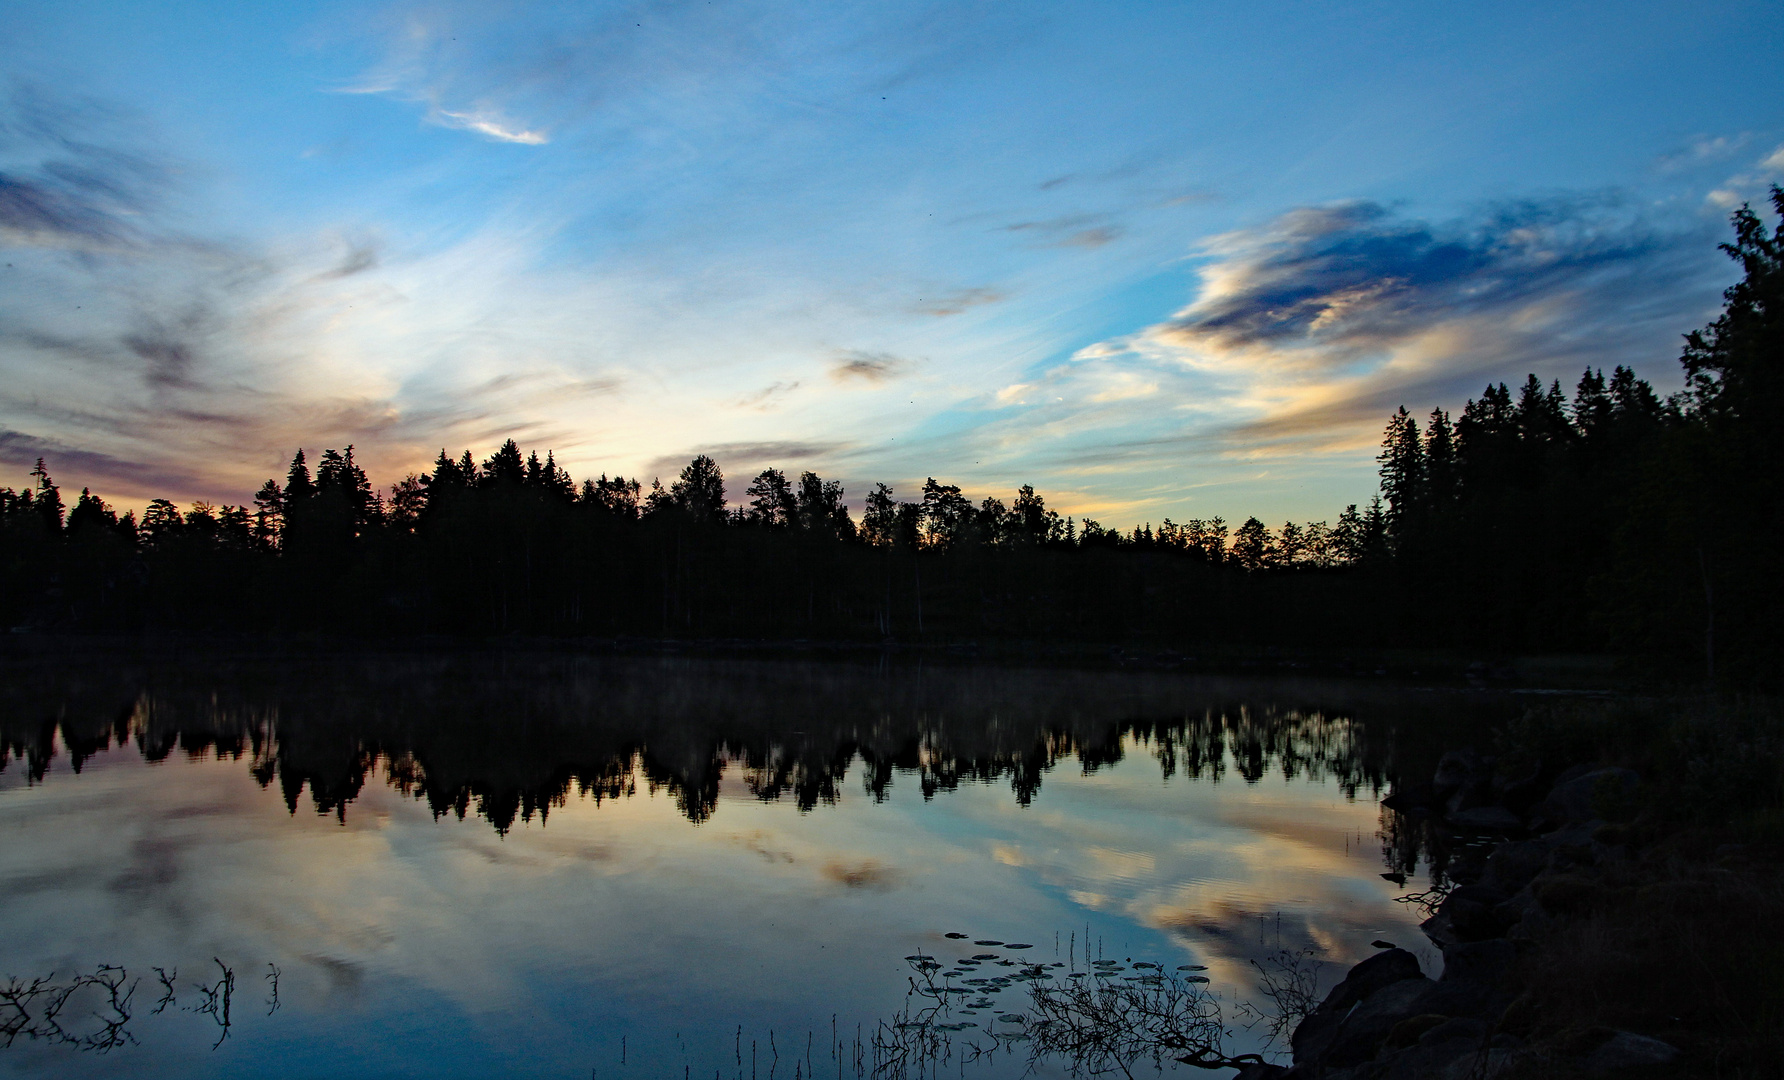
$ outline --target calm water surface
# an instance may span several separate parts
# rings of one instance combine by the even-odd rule
[[[66,1037],[23,1031],[0,1054],[0,1071],[20,1076],[609,1077],[857,1076],[855,1043],[904,1004],[910,955],[990,956],[1083,969],[1087,956],[1205,966],[1211,989],[1229,999],[1256,998],[1253,962],[1283,949],[1317,948],[1329,982],[1383,937],[1418,950],[1417,916],[1381,872],[1409,861],[1376,803],[1394,768],[1516,708],[1510,699],[1471,692],[1312,682],[1243,683],[1165,674],[665,659],[455,658],[443,660],[243,658],[167,661],[9,662],[0,711],[0,975],[58,985],[114,964],[128,1023],[98,985],[79,990],[57,1016]],[[988,1025],[1025,996],[1020,982],[953,1021]],[[1027,1059],[1007,1054],[947,1074],[1020,1075]]]

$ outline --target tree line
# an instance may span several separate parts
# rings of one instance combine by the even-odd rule
[[[485,459],[442,451],[430,470],[377,489],[347,448],[295,454],[283,480],[268,479],[249,504],[180,508],[167,499],[121,516],[86,489],[69,509],[41,459],[23,490],[0,488],[0,618],[10,627],[80,631],[159,630],[242,633],[633,635],[658,637],[1037,638],[1170,644],[1441,646],[1497,651],[1613,651],[1752,676],[1776,656],[1765,632],[1778,601],[1780,312],[1784,312],[1784,237],[1743,206],[1725,249],[1744,269],[1715,322],[1685,337],[1683,389],[1663,399],[1629,368],[1586,369],[1569,396],[1558,382],[1493,383],[1457,414],[1396,411],[1384,431],[1378,497],[1326,520],[1270,527],[1254,517],[1232,528],[1220,518],[1119,529],[1057,513],[1031,487],[978,501],[931,477],[910,500],[877,483],[855,518],[837,481],[764,469],[731,506],[719,464],[699,455],[669,484],[608,475],[581,480],[509,439]]]

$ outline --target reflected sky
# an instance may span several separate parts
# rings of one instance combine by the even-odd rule
[[[93,754],[75,776],[60,732],[41,781],[16,762],[0,774],[1,974],[27,976],[119,963],[135,974],[176,967],[186,988],[218,957],[238,973],[238,1008],[229,1040],[210,1051],[217,1028],[182,987],[180,1006],[150,1018],[139,994],[136,1045],[99,1056],[22,1042],[0,1053],[0,1067],[15,1075],[591,1076],[749,1075],[752,1039],[766,1077],[773,1032],[776,1075],[793,1076],[810,1032],[820,1076],[834,1073],[830,1037],[894,1012],[905,994],[905,954],[966,955],[976,950],[943,934],[1035,943],[1030,960],[1083,959],[1086,940],[1099,955],[1205,965],[1223,994],[1252,993],[1251,962],[1282,948],[1316,947],[1329,962],[1327,983],[1382,937],[1416,947],[1416,920],[1385,880],[1376,787],[1305,766],[1286,779],[1276,757],[1249,783],[1232,744],[1222,748],[1225,770],[1168,768],[1167,737],[1131,724],[1114,742],[1060,751],[1026,804],[1001,772],[930,795],[908,765],[877,787],[869,750],[848,755],[830,801],[806,811],[791,794],[765,799],[761,754],[721,751],[711,813],[691,822],[684,797],[650,773],[641,749],[613,783],[497,829],[475,814],[440,813],[389,779],[391,759],[377,759],[350,806],[321,812],[309,797],[290,810],[279,785],[255,777],[256,754],[178,753],[150,762],[136,740]],[[1367,720],[1324,714],[1292,720],[1341,744],[1362,743]],[[266,1016],[269,964],[280,970],[280,1010]],[[1008,1061],[983,1074],[1021,1071]]]

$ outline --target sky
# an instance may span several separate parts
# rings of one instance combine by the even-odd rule
[[[1375,492],[1374,451],[1393,408],[1456,410],[1490,382],[1559,378],[1569,390],[1585,367],[1631,366],[1664,393],[1678,388],[1678,335],[1713,318],[1735,268],[1718,250],[1731,210],[1784,180],[1784,7],[1769,3],[893,3],[652,0],[635,3],[0,3],[0,485],[22,486],[39,455],[60,484],[138,508],[154,497],[242,504],[293,455],[350,445],[380,486],[467,447],[482,458],[510,435],[573,472],[670,479],[693,454],[710,453],[727,473],[733,500],[763,467],[840,479],[855,503],[878,481],[913,499],[930,475],[980,498],[1032,484],[1054,508],[1116,526],[1194,518],[1327,520]]]

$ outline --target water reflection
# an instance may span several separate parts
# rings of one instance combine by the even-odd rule
[[[294,813],[307,789],[313,808],[344,821],[348,807],[376,777],[440,815],[476,813],[502,832],[580,797],[598,802],[666,791],[691,823],[710,819],[727,769],[761,800],[789,799],[803,811],[838,802],[844,775],[859,761],[865,768],[864,793],[882,801],[898,776],[912,777],[927,798],[973,782],[1007,782],[1019,806],[1033,802],[1045,774],[1070,757],[1087,773],[1121,762],[1131,739],[1157,760],[1163,778],[1260,780],[1265,775],[1335,781],[1348,795],[1381,789],[1392,750],[1395,715],[1412,711],[1402,692],[1359,694],[1355,686],[1274,686],[1283,697],[1257,702],[1255,686],[1146,674],[672,660],[457,659],[322,659],[212,660],[189,665],[12,672],[0,700],[0,770],[20,761],[32,783],[42,781],[59,754],[77,775],[90,758],[115,746],[133,745],[151,763],[176,754],[244,760],[260,785],[277,787]],[[1335,698],[1367,701],[1374,714],[1367,729]]]
[[[143,1045],[80,1058],[86,1075],[122,1075],[256,1075],[270,1053],[307,1075],[599,1075],[748,1074],[749,1040],[758,1038],[766,1070],[792,1039],[852,1063],[905,991],[903,956],[991,953],[1080,966],[1086,940],[1108,941],[1112,952],[1202,968],[1213,993],[1256,983],[1252,961],[1311,947],[1333,966],[1365,956],[1378,936],[1406,939],[1416,918],[1392,902],[1373,797],[1403,764],[1448,746],[1447,724],[1506,708],[1481,697],[1340,684],[1247,685],[1161,674],[555,657],[339,658],[299,655],[12,664],[0,686],[0,794],[1,972],[211,970],[216,956],[240,971],[232,1035],[213,1054],[214,1018],[183,1009],[130,1029]],[[282,973],[279,1015],[242,1023],[243,986],[270,961]],[[8,1064],[24,1074],[70,1074],[69,1058],[20,1044]],[[982,992],[994,976],[968,973],[960,982]]]

